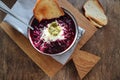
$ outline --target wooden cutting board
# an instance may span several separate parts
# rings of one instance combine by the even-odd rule
[[[73,53],[73,54],[68,61],[72,59],[75,65],[79,75],[82,80],[83,78],[95,65],[100,59],[100,57],[94,55],[84,51],[81,51],[80,49],[94,34],[97,30],[98,29],[94,27],[80,12],[76,9],[66,0],[59,0],[59,4],[63,7],[71,12],[75,17],[79,25],[80,26],[85,29],[86,32],[85,33],[81,39]],[[21,33],[18,32],[14,29],[8,24],[6,22],[2,22],[0,25],[1,27],[10,37],[25,53],[26,54],[43,70],[48,76],[52,77],[65,65],[63,65],[59,63],[49,56],[44,55],[37,52],[31,45],[28,39],[24,37]]]

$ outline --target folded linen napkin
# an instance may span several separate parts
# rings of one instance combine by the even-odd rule
[[[14,5],[11,10],[19,17],[25,22],[29,24],[29,22],[31,18],[33,15],[33,10],[36,0],[17,0],[15,4]],[[79,33],[78,37],[79,39],[76,41],[74,46],[67,52],[61,55],[54,56],[50,56],[53,58],[57,61],[64,65],[72,54],[76,45],[78,42],[83,33],[86,31],[80,27],[79,28]],[[27,37],[27,26],[20,22],[16,19],[13,17],[9,15],[7,15],[4,20],[5,21],[11,25],[17,30],[25,36]]]

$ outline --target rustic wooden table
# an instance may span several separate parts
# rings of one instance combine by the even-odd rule
[[[120,32],[120,0],[98,0],[101,2],[108,17],[109,21],[107,25],[101,29],[98,30],[95,34],[86,44],[82,49],[83,50],[93,53],[101,57],[101,59],[97,65],[93,68],[83,80],[120,80]],[[80,80],[78,74],[72,61],[71,61],[65,65],[62,69],[51,79],[25,54],[9,37],[0,27],[0,80]],[[84,12],[82,10],[82,6],[86,0],[69,0],[69,2],[73,4],[80,12]],[[10,7],[14,4],[16,0],[1,0],[4,2]],[[4,17],[5,17],[5,13],[4,13],[0,11],[0,21],[1,23]]]

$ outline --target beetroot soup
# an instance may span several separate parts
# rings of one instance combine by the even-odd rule
[[[33,45],[38,51],[48,54],[56,54],[61,52],[67,49],[72,43],[75,37],[75,24],[71,17],[67,14],[65,12],[65,15],[60,17],[61,18],[57,18],[48,20],[43,20],[40,22],[39,22],[34,18],[31,24],[32,27],[34,27],[34,30],[30,30],[30,37]]]

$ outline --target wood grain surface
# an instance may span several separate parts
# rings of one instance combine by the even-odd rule
[[[73,55],[75,55],[77,55],[73,57],[72,55],[70,59],[73,59],[74,60],[75,66],[77,66],[76,69],[77,67],[77,72],[79,73],[80,79],[83,79],[86,75],[97,63],[100,59],[98,56],[93,56],[93,54],[87,55],[89,54],[79,50],[94,34],[97,30],[97,28],[92,25],[84,16],[67,1],[63,0],[59,0],[59,4],[64,8],[68,10],[73,14],[77,21],[78,25],[85,29],[85,33],[82,37],[74,51]],[[54,59],[49,56],[43,55],[37,52],[31,45],[28,39],[24,37],[24,36],[14,29],[8,24],[4,22],[3,21],[0,25],[0,26],[9,36],[25,53],[26,54],[43,70],[49,77],[53,77],[64,65],[62,65],[54,60]],[[78,57],[80,59],[78,60],[74,59],[74,58]],[[82,63],[79,61],[80,60],[82,60]],[[81,65],[79,67],[77,65]],[[24,42],[25,44],[22,43]],[[94,59],[94,63],[93,61]],[[85,56],[82,56],[83,55]]]
[[[100,62],[94,68],[83,80],[120,80],[120,32],[120,1],[118,0],[100,0],[100,1],[102,4],[108,17],[109,21],[108,25],[97,31],[96,33],[87,43],[82,49],[83,50],[93,53],[96,55],[100,56],[102,58]],[[31,61],[28,56],[24,54],[24,53],[6,34],[1,28],[0,30],[0,80],[80,80],[78,74],[72,61],[71,61],[62,68],[62,70],[57,73],[56,76],[51,79],[35,64]],[[78,10],[82,12],[82,8],[81,7],[86,0],[69,0],[69,2],[73,4]],[[15,0],[1,0],[11,7]],[[0,18],[1,22],[2,20],[5,15],[3,12],[0,12]]]
[[[74,55],[72,60],[73,60],[74,63],[78,73],[80,77],[80,79],[83,79],[87,74],[96,64],[100,59],[98,56],[92,55],[92,54],[85,51],[80,50],[76,50],[74,54],[72,55]]]

